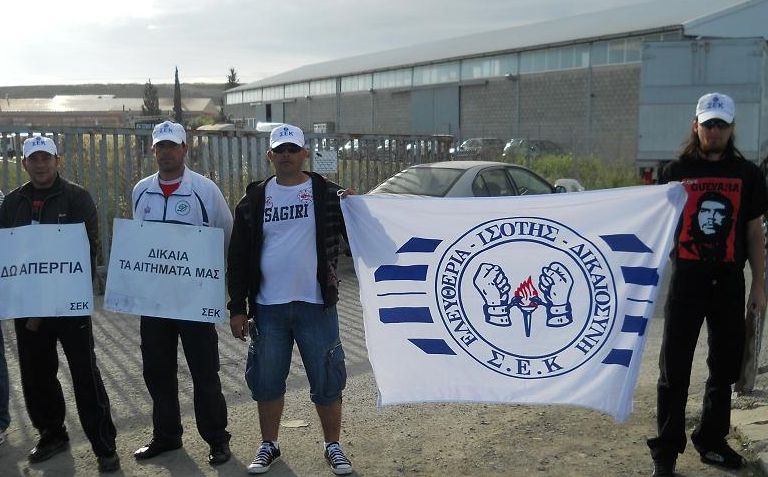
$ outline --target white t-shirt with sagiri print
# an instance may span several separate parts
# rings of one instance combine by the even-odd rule
[[[256,302],[263,305],[282,304],[297,301],[322,304],[323,300],[319,283],[317,279],[317,263],[315,217],[311,179],[307,179],[304,183],[294,186],[282,186],[273,178],[266,184],[263,229],[263,241],[261,257],[261,283]]]

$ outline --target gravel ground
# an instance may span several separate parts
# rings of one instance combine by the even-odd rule
[[[376,386],[367,360],[355,277],[347,261],[342,270],[341,326],[350,376],[345,394],[342,442],[355,468],[355,476],[603,476],[649,476],[652,466],[644,440],[655,433],[655,396],[656,364],[661,335],[661,320],[653,319],[634,400],[634,413],[624,424],[617,424],[609,417],[590,410],[571,407],[469,404],[434,404],[376,407]],[[118,432],[118,448],[125,476],[243,476],[259,442],[256,408],[242,378],[247,345],[231,337],[227,326],[220,328],[221,377],[228,403],[233,456],[229,463],[214,469],[206,464],[207,447],[195,430],[188,370],[180,355],[180,391],[185,430],[183,448],[138,464],[131,452],[145,444],[151,435],[151,409],[141,373],[137,318],[99,311],[94,318],[97,353],[110,397]],[[67,426],[71,437],[71,450],[40,464],[30,465],[25,459],[37,436],[25,413],[15,357],[15,339],[10,322],[2,323],[11,375],[11,409],[13,420],[6,444],[0,447],[0,476],[48,476],[97,475],[96,460],[77,420],[66,363],[62,365],[60,375],[68,402]],[[295,357],[289,382],[284,419],[280,440],[283,457],[267,474],[275,477],[332,475],[322,456],[320,425],[311,406],[300,361]],[[755,465],[737,472],[720,470],[700,463],[695,452],[688,451],[678,460],[679,475],[693,477],[762,475]],[[704,359],[706,332],[699,343],[688,408],[689,427],[694,425],[699,411],[706,374]],[[768,390],[767,375],[762,374],[758,388]],[[737,437],[730,442],[735,448],[742,447]]]

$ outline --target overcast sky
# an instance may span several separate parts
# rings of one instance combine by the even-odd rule
[[[230,66],[235,67],[242,82],[251,82],[306,64],[502,28],[611,7],[643,2],[648,0],[300,0],[278,2],[235,0],[122,0],[38,0],[32,3],[14,0],[2,6],[4,50],[0,58],[0,86],[14,85],[143,82],[150,78],[153,83],[172,82],[174,69],[178,65],[181,82],[224,82]]]

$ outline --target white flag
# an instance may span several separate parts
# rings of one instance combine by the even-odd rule
[[[380,403],[459,401],[579,405],[603,411],[622,421],[631,413],[633,392],[641,362],[647,324],[657,302],[659,282],[670,251],[674,230],[686,198],[682,185],[676,183],[662,186],[644,186],[578,193],[504,198],[423,198],[379,195],[353,196],[341,201],[359,284],[369,356],[379,390]]]
[[[220,323],[225,319],[224,262],[224,232],[219,228],[152,222],[124,219],[114,219],[113,236],[104,302],[105,309],[118,312],[191,321]]]

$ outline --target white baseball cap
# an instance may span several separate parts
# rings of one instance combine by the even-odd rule
[[[186,133],[184,127],[180,124],[169,121],[164,121],[154,127],[152,134],[153,141],[152,146],[161,141],[171,141],[177,144],[182,144],[186,143]]]
[[[713,118],[720,119],[730,124],[733,122],[735,113],[735,105],[733,99],[727,95],[715,92],[703,95],[698,101],[696,112],[697,120],[699,124]]]
[[[303,147],[305,143],[303,131],[298,127],[288,124],[284,124],[277,127],[272,130],[270,136],[270,149],[274,148],[285,143],[291,143]]]
[[[23,155],[26,159],[32,154],[39,151],[43,151],[53,155],[57,155],[57,148],[55,142],[50,138],[43,136],[34,136],[26,139],[23,144]]]

